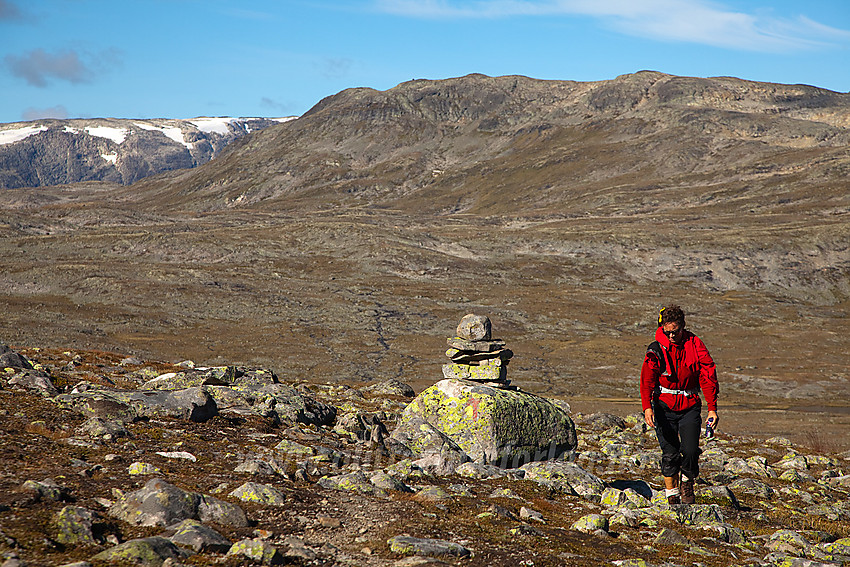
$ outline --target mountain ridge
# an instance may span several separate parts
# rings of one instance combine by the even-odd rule
[[[189,119],[130,119],[108,118],[74,119],[50,119],[0,124],[0,189],[34,187],[90,181],[106,181],[127,185],[149,175],[175,169],[195,167],[208,161],[220,153],[227,144],[247,134],[290,119],[209,117],[198,117]]]
[[[722,78],[702,79],[645,71],[610,80],[584,83],[542,80],[519,76],[491,77],[476,75],[436,81],[413,80],[384,91],[365,88],[347,89],[322,100],[297,120],[233,145],[210,166],[139,184],[138,193],[149,192],[165,206],[208,211],[234,207],[293,208],[320,202],[325,206],[371,206],[406,209],[414,202],[420,211],[501,214],[514,210],[546,214],[577,198],[575,212],[595,205],[588,195],[625,185],[635,194],[663,187],[700,187],[700,192],[719,184],[752,183],[760,193],[771,192],[765,174],[780,178],[797,175],[807,186],[828,179],[829,194],[835,196],[835,178],[850,168],[845,149],[850,143],[850,96],[803,85],[783,85]]]

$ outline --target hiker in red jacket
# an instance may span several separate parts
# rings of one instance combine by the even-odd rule
[[[699,391],[703,391],[708,411],[706,425],[713,431],[719,422],[717,411],[717,397],[719,389],[715,364],[703,342],[685,328],[685,314],[679,306],[671,305],[661,310],[654,342],[648,347],[641,370],[640,383],[641,400],[646,424],[654,428],[662,451],[661,468],[664,479],[668,504],[695,504],[694,481],[698,475],[699,439],[701,428],[701,402]]]

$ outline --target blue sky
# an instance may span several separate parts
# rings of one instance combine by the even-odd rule
[[[808,84],[841,92],[850,92],[850,0],[755,0],[255,0],[0,0],[0,123],[54,117],[190,118],[197,116],[299,116],[324,97],[349,87],[370,87],[383,90],[415,78],[440,79],[474,73],[497,75],[519,74],[542,79],[594,81],[646,69],[687,76],[732,76],[759,81]]]

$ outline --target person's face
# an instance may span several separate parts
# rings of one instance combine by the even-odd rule
[[[675,344],[682,344],[682,340],[684,335],[684,327],[678,322],[670,322],[663,324],[662,329],[663,333],[667,336],[670,341]]]

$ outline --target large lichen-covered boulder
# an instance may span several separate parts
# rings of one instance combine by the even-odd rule
[[[415,454],[422,455],[424,451],[416,440],[424,434],[433,438],[431,430],[423,425],[423,421],[458,445],[473,461],[485,464],[494,464],[504,468],[513,467],[528,461],[573,457],[576,444],[576,432],[574,424],[565,411],[547,399],[517,390],[500,389],[463,380],[444,379],[438,382],[418,395],[403,412],[392,438],[408,445]]]
[[[134,525],[145,526],[167,526],[188,519],[194,519],[204,522],[210,521],[225,525],[244,527],[248,523],[244,513],[238,506],[209,496],[183,490],[156,477],[147,482],[142,489],[127,494],[109,508],[109,515]]]
[[[166,538],[155,536],[145,538],[133,539],[99,553],[91,558],[93,562],[112,563],[117,563],[129,565],[138,565],[148,567],[160,567],[167,559],[178,560],[188,557],[189,553],[181,549]]]
[[[250,380],[243,376],[230,386],[205,386],[223,412],[258,414],[282,423],[293,424],[297,422],[319,426],[330,425],[336,419],[336,407],[320,402],[308,392],[299,392],[295,387],[271,381],[271,377],[265,382],[260,382],[259,371],[255,371]]]
[[[193,387],[181,390],[165,391],[131,391],[109,390],[95,388],[58,395],[53,399],[60,407],[75,410],[87,417],[96,417],[109,420],[131,421],[141,417],[171,417],[203,423],[218,414],[218,408],[215,401],[204,387]]]

